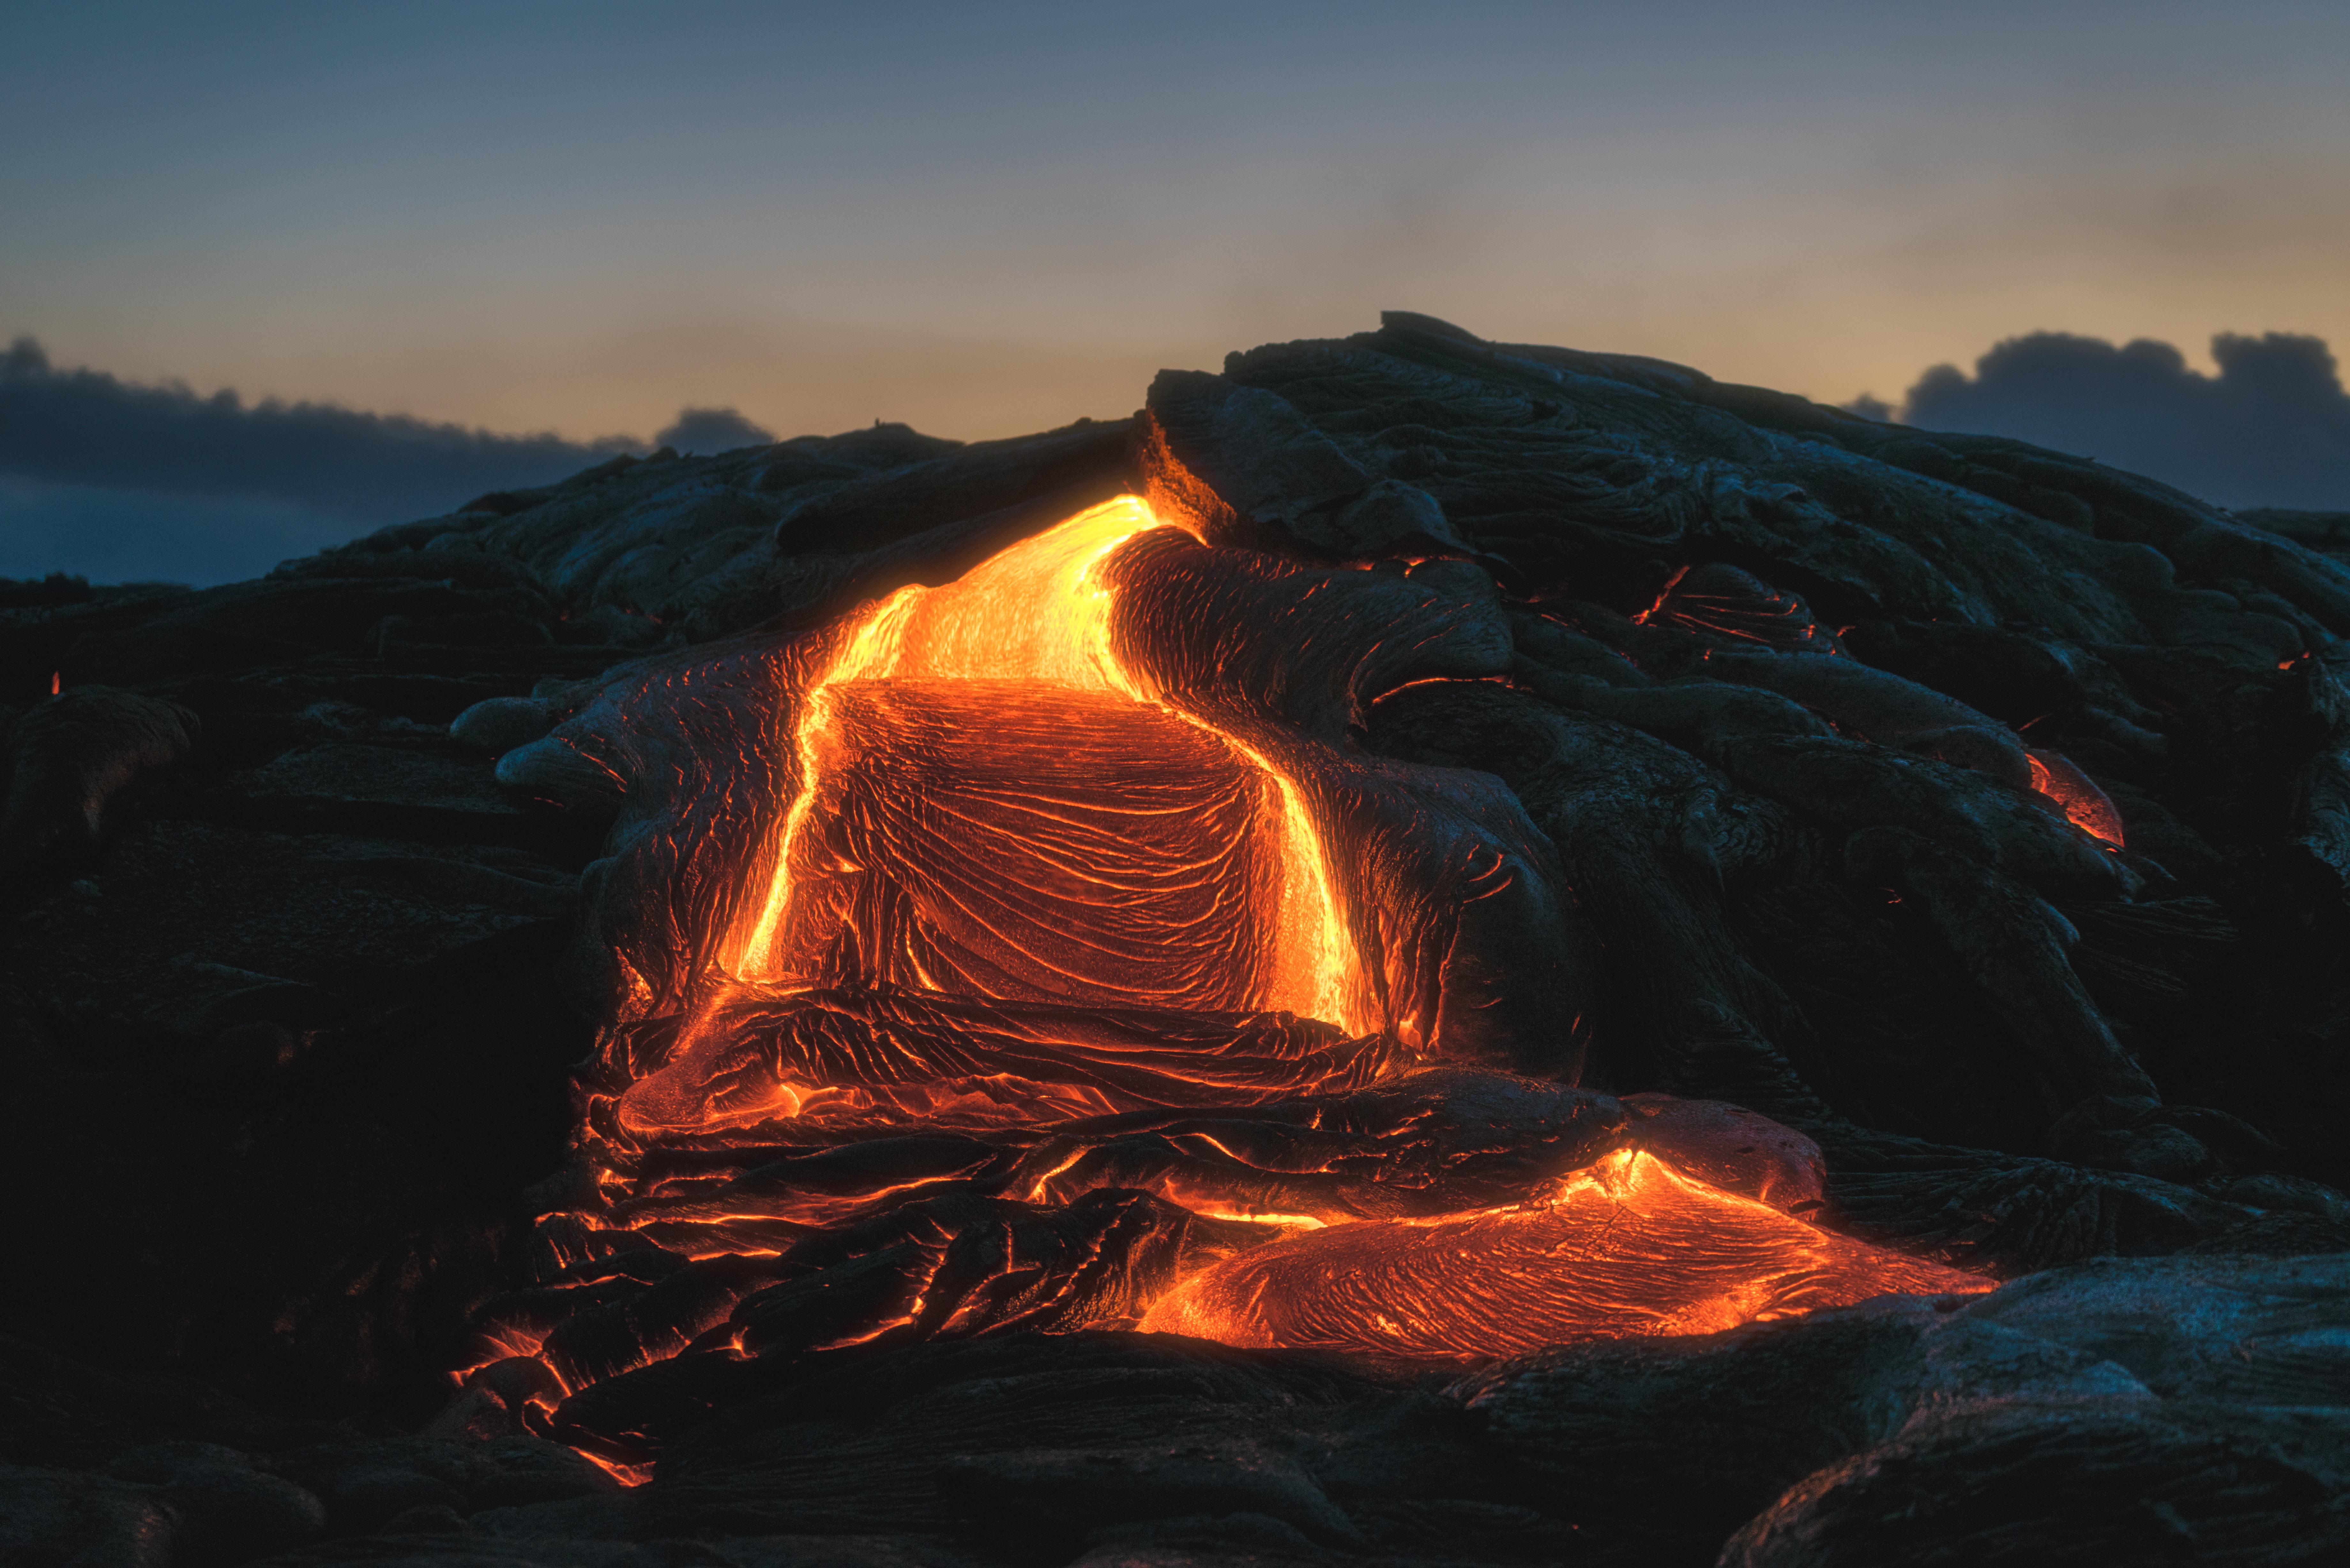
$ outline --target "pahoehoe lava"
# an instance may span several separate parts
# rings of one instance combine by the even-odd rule
[[[2350,1545],[2350,1203],[2338,1122],[2350,1105],[2350,570],[2152,481],[2013,442],[1895,427],[1652,361],[1503,343],[1400,313],[1352,339],[1273,345],[1156,381],[1135,419],[963,447],[890,427],[698,459],[624,460],[201,592],[142,587],[0,611],[14,718],[1,851],[17,915],[6,1011],[33,1290],[7,1325],[26,1419],[0,1481],[33,1562],[104,1538],[182,1563],[433,1559],[650,1563],[686,1536],[737,1561],[1287,1561],[1697,1563],[2325,1562]]]
[[[1898,1292],[1981,1292],[1981,1278],[1837,1237],[1672,1168],[1669,1137],[1630,1147],[1630,1118],[1611,1096],[1536,1086],[1574,1075],[1575,1019],[1594,1003],[1549,842],[1497,789],[1454,768],[1364,760],[1344,736],[1392,681],[1439,681],[1496,663],[1491,607],[1357,568],[1320,568],[1201,542],[1129,495],[1087,509],[935,589],[908,587],[773,654],[779,682],[821,669],[808,686],[743,691],[733,742],[704,750],[743,758],[786,731],[797,776],[726,842],[700,846],[750,882],[737,915],[695,933],[671,885],[639,886],[629,904],[664,939],[691,939],[670,974],[639,938],[623,954],[652,994],[685,997],[673,1032],[615,1032],[576,1152],[580,1186],[598,1198],[541,1223],[561,1268],[527,1299],[483,1313],[473,1383],[529,1389],[517,1421],[630,1470],[656,1456],[676,1356],[706,1382],[725,1366],[1010,1329],[1158,1329],[1238,1344],[1467,1364],[1566,1341],[1703,1332]],[[1330,1088],[1329,1067],[1367,1088],[1416,1084],[1453,1126],[1391,1119],[1372,1140],[1266,1139],[1245,1115]],[[574,753],[674,721],[663,685],[634,684],[535,745]],[[1462,1203],[1430,1175],[1473,1151],[1517,1158],[1524,1177]],[[1509,1125],[1565,1094],[1565,1117],[1615,1129],[1563,1172],[1555,1138]],[[1310,1187],[1336,1175],[1411,1194],[1414,1218],[1373,1218]],[[606,1260],[625,1252],[661,1272],[614,1322]],[[1135,1148],[1132,1112],[1204,1110],[1206,1123]],[[1017,1003],[1024,1040],[951,1026],[950,1015]],[[549,1293],[569,1289],[588,1311],[550,1324]],[[1125,1038],[1087,1028],[1097,1010],[1123,1014]],[[1287,1062],[1261,1049],[1269,1029],[1297,1051]]]

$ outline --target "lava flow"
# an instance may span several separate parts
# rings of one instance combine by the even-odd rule
[[[705,1008],[722,1005],[743,986],[900,990],[999,999],[1228,1012],[1284,1011],[1361,1029],[1350,1003],[1354,961],[1316,836],[1294,786],[1244,743],[1146,695],[1113,652],[1105,560],[1136,535],[1166,527],[1131,495],[1106,503],[1002,552],[950,586],[899,589],[837,637],[837,652],[796,706],[797,790],[763,857],[767,886],[723,938]],[[712,1120],[704,1085],[728,1041],[713,1035],[705,1014],[690,1023],[684,1050],[625,1096],[620,1116],[639,1133]],[[765,1107],[795,1106],[817,1085],[776,1083]]]
[[[1902,1258],[1816,1229],[1756,1200],[1690,1179],[1645,1150],[1623,1148],[1517,1205],[1430,1219],[1370,1221],[1243,1253],[1191,1277],[1154,1304],[1142,1326],[1247,1345],[1372,1350],[1407,1358],[1468,1362],[1534,1350],[1563,1341],[1710,1333],[1885,1293],[1976,1291],[1980,1281],[1936,1264]]]
[[[534,1425],[627,1469],[657,1449],[655,1411],[705,1408],[727,1367],[939,1335],[1140,1325],[1250,1345],[1317,1345],[1459,1363],[1567,1339],[1709,1331],[1889,1291],[1984,1289],[1981,1280],[1825,1233],[1789,1214],[1789,1170],[1716,1187],[1756,1146],[1742,1132],[1726,1163],[1607,1096],[1570,1087],[1584,1009],[1548,844],[1490,776],[1369,758],[1346,742],[1349,713],[1407,680],[1482,673],[1491,657],[1452,601],[1397,575],[1313,567],[1211,546],[1127,495],[1003,551],[949,586],[905,588],[776,659],[802,684],[765,698],[743,748],[784,747],[788,795],[723,846],[743,883],[699,933],[675,900],[633,958],[633,977],[666,950],[695,953],[681,1006],[608,1029],[576,1147],[595,1199],[539,1223],[537,1284],[484,1310],[470,1364]]]
[[[978,931],[1007,967],[972,989],[980,994],[1091,1000],[1097,988],[1183,1006],[1275,1008],[1342,1022],[1347,954],[1317,839],[1292,788],[1232,741],[1146,697],[1110,646],[1111,587],[1101,579],[1104,561],[1134,536],[1163,526],[1137,497],[1118,497],[1002,553],[944,588],[906,587],[869,612],[809,696],[795,741],[804,775],[775,855],[776,872],[729,966],[744,979],[812,979],[838,969],[841,940],[894,952],[866,978],[951,992],[925,969],[923,952],[970,946],[949,932]],[[865,904],[890,909],[881,929],[844,929],[844,910],[859,897],[827,885],[867,873],[939,878],[948,859],[1030,880],[1041,906],[931,880],[928,888],[861,889]],[[812,815],[834,818],[894,794],[903,808],[898,821],[808,833]],[[914,838],[890,842],[892,825]]]

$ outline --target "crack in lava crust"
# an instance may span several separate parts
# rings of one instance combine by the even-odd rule
[[[1347,739],[1374,699],[1414,680],[1492,677],[1510,650],[1484,612],[1387,573],[1310,566],[1205,545],[1128,495],[1008,549],[949,586],[904,589],[809,641],[713,655],[645,677],[567,726],[581,754],[679,757],[718,780],[642,809],[606,897],[636,915],[614,940],[629,991],[583,1085],[577,1159],[593,1196],[537,1226],[534,1288],[491,1303],[477,1318],[470,1375],[532,1425],[634,1474],[674,1428],[804,1357],[941,1335],[1143,1324],[1249,1345],[1315,1345],[1457,1364],[1572,1338],[1699,1332],[1896,1290],[1980,1290],[1984,1281],[1826,1234],[1776,1208],[1818,1188],[1795,1159],[1754,1175],[1752,1136],[1724,1151],[1573,1082],[1595,967],[1565,918],[1554,850],[1495,778],[1365,755]],[[781,779],[784,797],[762,804],[743,779]]]

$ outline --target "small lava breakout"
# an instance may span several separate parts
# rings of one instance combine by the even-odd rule
[[[11,769],[0,846],[16,918],[0,1014],[26,1206],[0,1508],[20,1539],[188,1568],[452,1561],[661,1568],[685,1550],[735,1563],[920,1568],[1257,1563],[1871,1568],[1886,1563],[2333,1563],[2350,1551],[2350,570],[2334,556],[2143,478],[2016,442],[1901,427],[1655,361],[1504,342],[1402,312],[1348,339],[1274,344],[1155,379],[1133,419],[966,445],[894,428],[604,463],[553,486],[496,493],[222,588],[37,589],[0,614]]]

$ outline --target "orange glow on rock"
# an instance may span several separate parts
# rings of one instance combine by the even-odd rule
[[[2059,753],[2036,748],[2028,750],[2033,790],[2058,805],[2073,824],[2115,848],[2124,847],[2124,831],[2120,814],[2109,797],[2079,767]]]
[[[717,943],[714,981],[669,1063],[626,1091],[618,1116],[631,1133],[751,1124],[797,1109],[810,1085],[738,1083],[722,1096],[707,1089],[725,1044],[706,1021],[739,987],[878,986],[983,997],[1294,1013],[1362,1033],[1378,1029],[1320,840],[1297,787],[1258,748],[1152,693],[1116,656],[1106,563],[1138,536],[1172,528],[1130,494],[1104,503],[1004,550],[948,586],[899,589],[834,635],[832,655],[796,704],[785,745],[797,761],[798,785],[757,866],[765,888]]]
[[[1139,778],[1109,780],[1110,800],[1087,806],[1053,787],[1090,764],[1189,784],[1204,773],[1227,774],[1226,810],[1247,815],[1246,844],[1191,846],[1229,865],[1262,857],[1264,876],[1239,867],[1239,888],[1210,888],[1205,862],[1193,889],[1230,906],[1214,916],[1267,925],[1243,960],[1253,974],[1244,994],[1231,994],[1232,975],[1216,977],[1227,994],[1196,996],[1200,984],[1170,983],[1161,993],[1203,1005],[1286,1011],[1357,1029],[1373,1021],[1348,1017],[1354,960],[1319,842],[1295,788],[1259,752],[1148,694],[1116,658],[1108,622],[1114,591],[1104,579],[1103,563],[1135,536],[1166,527],[1139,498],[1121,495],[1002,552],[951,585],[902,589],[877,606],[841,639],[840,651],[806,697],[793,743],[801,763],[800,789],[785,818],[767,891],[754,917],[723,950],[721,967],[744,981],[816,981],[816,914],[802,889],[833,871],[868,869],[809,841],[806,825],[832,784],[879,754],[885,766],[951,755],[954,738],[995,754],[995,778],[971,785],[997,806],[983,826],[968,816],[939,827],[1024,837],[1024,847],[1057,865],[1057,893],[1116,924],[1136,890],[1069,838],[1103,837],[1116,823],[1081,818],[1122,816],[1139,839],[1197,803],[1172,798],[1155,804]],[[954,900],[937,888],[914,899],[920,917],[937,924]],[[1039,995],[1034,988],[924,986],[994,996]],[[1161,934],[1188,921],[1142,920]],[[1024,836],[1003,819],[1025,815]],[[1080,985],[1041,993],[1082,996]]]
[[[1823,1232],[1763,1203],[1692,1180],[1648,1152],[1625,1148],[1562,1180],[1525,1205],[1429,1219],[1367,1221],[1326,1228],[1249,1251],[1189,1278],[1153,1305],[1142,1326],[1250,1346],[1334,1349],[1466,1363],[1569,1341],[1707,1333],[1893,1293],[1976,1293],[1991,1287],[1980,1277]]]

